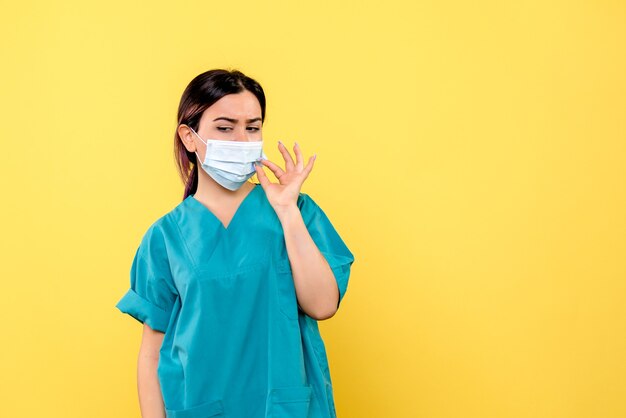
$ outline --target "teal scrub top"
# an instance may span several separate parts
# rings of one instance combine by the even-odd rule
[[[282,227],[260,184],[256,184],[238,207],[227,228],[210,210],[191,195],[153,223],[144,235],[135,254],[130,273],[130,288],[116,305],[118,309],[164,334],[157,370],[167,417],[176,418],[232,417],[237,418],[336,418],[331,378],[324,343],[315,320],[304,313],[298,304]],[[340,304],[345,294],[354,257],[321,208],[306,193],[299,193],[297,204],[311,237],[331,267],[338,286]]]

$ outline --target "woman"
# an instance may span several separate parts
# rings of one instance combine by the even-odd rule
[[[333,316],[346,292],[353,256],[319,206],[300,188],[314,166],[314,155],[305,162],[298,144],[294,146],[295,161],[282,142],[277,146],[285,162],[285,169],[264,158],[262,128],[265,117],[265,96],[260,84],[238,71],[212,70],[196,76],[187,87],[180,101],[175,146],[178,166],[186,187],[182,202],[153,223],[142,238],[131,267],[130,288],[115,306],[144,324],[138,367],[138,387],[141,412],[144,417],[254,417],[327,418],[336,416],[330,374],[324,345],[316,322]],[[279,182],[270,181],[262,166],[272,171]],[[260,184],[247,181],[256,173]]]

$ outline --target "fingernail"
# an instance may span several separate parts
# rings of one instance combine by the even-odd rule
[[[296,146],[300,146],[299,145],[296,141],[295,144]]]
[[[318,154],[314,154],[313,158],[316,159],[317,155]]]
[[[282,145],[282,143],[279,139],[278,142],[278,143]]]

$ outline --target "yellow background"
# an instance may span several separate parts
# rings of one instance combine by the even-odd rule
[[[4,2],[0,16],[1,178],[2,279],[0,377],[2,417],[139,417],[136,387],[136,359],[142,326],[113,307],[129,286],[130,261],[142,234],[152,222],[180,202],[183,190],[172,159],[177,104],[188,81],[210,68],[236,68],[258,80],[267,92],[268,110],[264,133],[269,159],[279,161],[275,140],[298,141],[306,154],[319,153],[315,168],[303,187],[325,210],[356,257],[344,303],[335,318],[319,322],[328,350],[339,418],[364,417],[475,418],[626,418],[626,4],[622,1],[395,1],[236,2]]]

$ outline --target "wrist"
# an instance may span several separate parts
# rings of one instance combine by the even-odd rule
[[[283,223],[301,215],[300,211],[295,202],[291,204],[278,206],[277,205],[274,209],[280,221]]]

